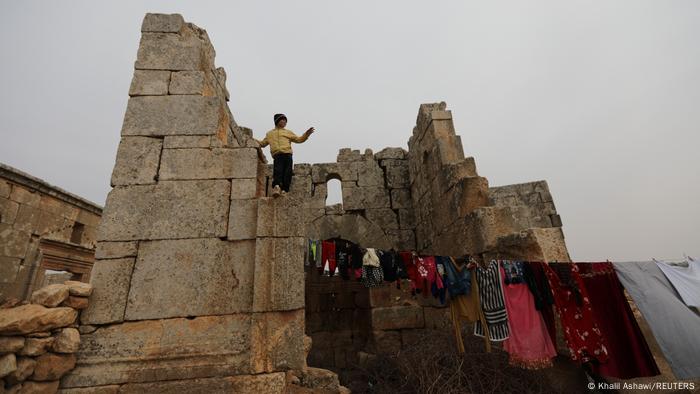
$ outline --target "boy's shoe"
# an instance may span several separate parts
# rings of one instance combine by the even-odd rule
[[[281,192],[279,185],[276,185],[272,190],[272,196],[275,197],[279,197]]]

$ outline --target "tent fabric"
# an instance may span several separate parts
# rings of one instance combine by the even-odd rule
[[[700,316],[685,304],[659,267],[652,261],[646,262],[626,262],[614,263],[615,270],[622,284],[632,297],[642,314],[649,324],[660,347],[677,378],[682,379],[700,378],[700,363],[697,356],[700,352]]]

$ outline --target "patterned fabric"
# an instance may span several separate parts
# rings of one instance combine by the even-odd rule
[[[471,293],[471,271],[468,269],[466,264],[461,264],[449,257],[444,260],[445,274],[445,285],[449,293],[450,297],[454,297],[458,295],[465,295]]]
[[[523,262],[509,261],[502,261],[501,263],[505,272],[504,281],[505,284],[519,284],[525,282],[524,273],[524,266]]]
[[[509,337],[508,314],[506,309],[499,266],[497,261],[492,260],[486,268],[478,267],[475,269],[476,279],[478,284],[480,301],[481,307],[484,314],[488,329],[489,336],[492,341],[503,341]],[[481,336],[485,336],[481,322],[477,321],[474,328],[474,335]]]
[[[383,273],[381,267],[368,266],[366,265],[362,267],[362,275],[361,280],[365,287],[373,287],[382,285],[383,281]]]
[[[556,263],[551,265],[543,264],[544,270],[554,295],[555,304],[564,331],[564,335],[570,352],[570,356],[573,361],[584,363],[596,359],[602,363],[608,360],[607,344],[595,320],[590,301],[576,265],[569,263]],[[562,277],[558,276],[561,272]],[[575,290],[572,286],[576,286]]]

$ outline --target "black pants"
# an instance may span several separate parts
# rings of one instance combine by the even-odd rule
[[[292,154],[286,153],[279,153],[273,156],[273,178],[272,187],[279,185],[283,191],[288,192],[290,187],[293,173],[293,165]]]

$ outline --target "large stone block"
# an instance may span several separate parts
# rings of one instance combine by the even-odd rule
[[[357,168],[357,186],[364,187],[384,187],[385,185],[384,172],[374,159],[373,160],[365,161],[353,163],[353,166]]]
[[[424,327],[424,319],[423,308],[419,306],[411,305],[409,306],[400,306],[377,308],[372,308],[372,329],[377,330],[405,329],[412,328],[420,328]]]
[[[95,259],[101,260],[104,259],[110,259],[128,257],[135,257],[137,254],[138,246],[138,242],[134,241],[129,241],[125,242],[98,242],[96,248],[95,255]]]
[[[409,170],[407,165],[390,165],[386,167],[386,174],[387,186],[392,189],[401,188],[405,188],[409,187]]]
[[[394,159],[407,159],[407,152],[403,148],[393,147],[387,147],[380,151],[374,155],[377,160]]]
[[[237,314],[218,316],[204,316],[191,319],[183,318],[130,322],[102,327],[90,334],[82,334],[80,349],[77,355],[78,361],[77,367],[62,379],[62,387],[67,388],[116,384],[199,378],[250,373],[250,314]]]
[[[389,191],[382,186],[378,186],[374,187],[343,187],[342,191],[343,203],[344,210],[370,209],[375,208],[387,208],[391,207]]]
[[[342,162],[348,162],[359,161],[363,160],[362,156],[359,150],[353,150],[349,148],[341,148],[338,153],[336,161],[339,163]]]
[[[9,198],[11,200],[21,204],[25,204],[34,207],[38,207],[40,203],[41,198],[41,194],[37,192],[27,189],[21,186],[16,185],[12,189]]]
[[[380,226],[383,230],[394,229],[399,229],[399,225],[397,215],[392,209],[388,208],[382,208],[378,209],[369,209],[365,210],[366,217],[369,221],[374,223]]]
[[[120,386],[108,386],[111,387],[117,387],[120,394],[140,394],[147,393],[174,394],[186,393],[191,394],[228,393],[261,393],[280,394],[285,393],[285,375],[282,371],[278,373],[251,375],[241,375],[229,377],[221,377],[166,381],[147,383],[130,383]],[[84,394],[81,392],[76,392],[70,391],[64,394]],[[104,394],[91,392],[88,394]],[[114,394],[118,393],[115,389]]]
[[[142,23],[141,30],[143,32],[155,32],[176,33],[180,31],[185,24],[183,17],[179,14],[169,14],[147,13]]]
[[[0,335],[7,335],[26,334],[43,331],[48,331],[56,328],[68,326],[74,322],[77,316],[77,312],[70,308],[58,307],[60,308],[47,308],[40,305],[32,304],[28,304],[17,307],[5,309],[0,309]]]
[[[99,241],[121,241],[188,238],[226,237],[229,205],[230,182],[223,180],[199,180],[197,181],[161,181],[155,185],[141,185],[115,188],[109,193],[98,235]]]
[[[205,88],[205,73],[202,71],[180,71],[178,72],[173,72],[172,75],[169,88],[169,93],[173,95],[190,95],[188,94],[200,95],[204,94]]]
[[[230,149],[226,148],[204,149],[167,149],[163,150],[160,166],[159,180],[215,179],[244,178],[255,178],[257,174],[258,158],[256,150],[252,148],[242,148]]]
[[[253,279],[255,251],[255,241],[228,242],[215,238],[154,241],[145,241],[140,244],[138,257],[133,271],[125,317],[126,320],[158,319],[176,317],[229,314],[251,310],[253,291]]]
[[[338,163],[323,163],[321,164],[313,164],[311,168],[312,181],[315,183],[324,183],[331,179],[339,179],[342,181],[358,181],[357,167],[350,165]]]
[[[196,35],[188,31],[183,31],[183,34],[154,33],[144,33],[142,34],[135,64],[135,69],[174,70],[205,70],[211,68],[214,64],[214,56],[213,51],[207,50],[207,43],[198,38]]]
[[[123,259],[103,260],[98,260],[94,265],[91,274],[90,282],[94,288],[88,307],[81,314],[81,322],[84,324],[102,324],[123,321],[129,288],[134,262],[134,258],[121,258]]]
[[[182,135],[216,135],[224,126],[222,122],[224,118],[220,101],[217,97],[191,96],[153,96],[131,97],[128,102],[122,130],[122,136],[136,135],[149,136]]]
[[[4,180],[0,180],[0,197],[5,198],[9,198],[9,197],[11,193],[12,187],[10,183]]]
[[[258,222],[258,209],[259,200],[255,199],[247,199],[243,200],[232,200],[229,215],[227,240],[248,240],[256,238]]]
[[[280,312],[254,313],[252,318],[251,333],[251,368],[254,373],[271,372],[286,370],[300,370],[306,367],[304,344],[304,309]]]
[[[47,353],[37,357],[32,379],[36,381],[47,381],[58,380],[69,371],[75,367],[76,362],[76,358],[74,354],[57,354]]]
[[[414,229],[416,226],[416,221],[413,209],[398,209],[399,223],[399,229]]]
[[[257,197],[257,178],[238,178],[236,179],[232,179],[231,199],[251,199]]]
[[[204,135],[205,136],[197,135],[188,136],[186,135],[183,136],[177,135],[173,136],[164,136],[163,149],[188,148],[209,148],[212,142],[211,141],[214,136]]]
[[[156,184],[163,140],[159,138],[137,137],[123,137],[119,145],[115,166],[112,173],[111,184],[113,186],[145,184]]]
[[[10,224],[0,223],[0,256],[20,258],[24,258],[26,254],[30,239],[30,234],[27,232],[15,230]]]
[[[19,258],[4,257],[0,257],[0,283],[14,283],[17,277],[22,260]]]
[[[130,97],[131,96],[162,95],[167,95],[170,78],[170,71],[144,70],[135,70],[129,92]]]
[[[304,227],[305,219],[304,215],[303,202],[289,195],[283,198],[266,198],[258,199],[258,210],[257,237],[299,237],[306,236]]]
[[[299,237],[290,237],[280,238],[266,237],[257,239],[255,254],[255,268],[253,292],[253,311],[258,312],[299,309],[304,307],[304,254],[306,246],[306,239]]]
[[[410,190],[406,189],[393,189],[390,191],[391,197],[391,207],[394,209],[410,209],[413,207],[411,197]]]
[[[415,234],[413,230],[407,229],[395,230],[389,229],[387,231],[387,235],[393,238],[394,242],[395,248],[399,250],[412,250],[416,249],[416,239]]]
[[[20,204],[5,198],[0,197],[0,223],[12,224],[14,223],[18,213]]]

